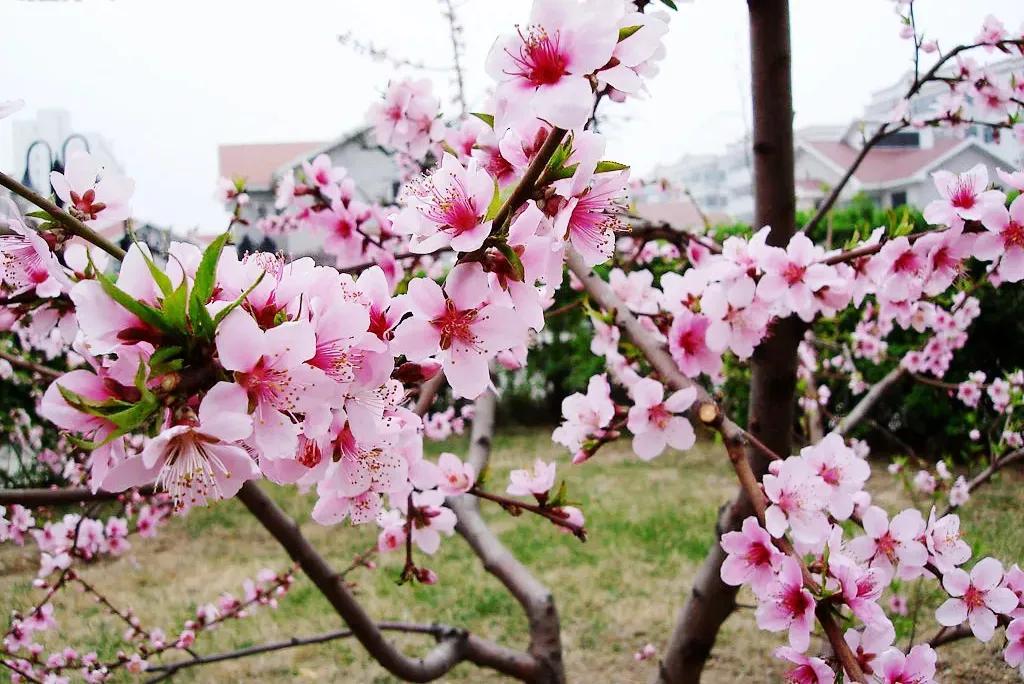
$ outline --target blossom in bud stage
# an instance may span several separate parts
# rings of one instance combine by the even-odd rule
[[[634,659],[639,662],[653,658],[657,652],[656,648],[651,643],[647,643],[636,652],[634,654]]]
[[[629,410],[627,426],[634,435],[632,444],[634,452],[644,460],[650,460],[661,454],[667,445],[679,450],[686,450],[692,447],[696,439],[692,424],[682,414],[686,412],[696,399],[696,389],[691,387],[676,391],[665,400],[663,386],[656,380],[645,378],[633,384],[629,392],[635,404]]]
[[[526,496],[533,495],[539,497],[546,496],[554,485],[556,470],[556,462],[546,463],[540,459],[536,459],[532,470],[524,469],[512,470],[509,475],[510,483],[506,490],[508,494],[516,496]]]
[[[91,155],[83,151],[76,151],[66,160],[64,172],[51,171],[50,181],[54,191],[64,204],[67,211],[87,225],[95,229],[106,228],[128,218],[130,214],[129,201],[134,190],[134,182],[108,169],[102,169]]]
[[[986,642],[992,638],[997,622],[996,614],[1009,614],[1018,606],[1018,598],[1011,590],[999,585],[1003,577],[1002,564],[996,559],[987,557],[976,564],[969,574],[958,568],[952,568],[944,574],[942,584],[951,597],[936,610],[936,619],[942,625],[952,627],[968,621],[973,634],[980,640]]]

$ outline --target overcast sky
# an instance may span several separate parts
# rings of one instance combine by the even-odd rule
[[[37,108],[61,107],[70,110],[75,129],[98,131],[112,141],[114,153],[137,183],[134,207],[138,218],[164,225],[216,231],[224,225],[224,213],[213,199],[219,144],[331,139],[362,124],[367,106],[400,71],[358,55],[338,42],[337,35],[350,30],[399,55],[442,67],[451,61],[446,25],[434,0],[292,0],[277,2],[246,0],[91,0],[59,2],[0,0],[0,100],[23,98],[28,106],[13,118],[30,118]],[[674,12],[661,74],[650,83],[650,98],[604,109],[617,118],[605,131],[611,138],[608,157],[632,164],[638,175],[689,152],[716,152],[743,133],[749,119],[746,3],[739,0],[696,0]],[[871,93],[892,83],[910,64],[910,43],[900,40],[891,0],[792,0],[796,125],[844,123],[861,112]],[[495,35],[528,18],[530,0],[457,0],[466,35],[467,86],[471,100],[479,103],[489,83],[481,65]],[[917,4],[918,26],[947,46],[973,38],[986,14],[993,13],[1015,29],[1024,22],[1024,2],[1017,0],[925,0]],[[0,163],[10,170],[10,122],[0,120]],[[452,91],[446,73],[433,72],[437,91],[446,95]]]

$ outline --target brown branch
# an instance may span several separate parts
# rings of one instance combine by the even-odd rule
[[[514,214],[533,194],[537,183],[552,157],[558,148],[567,132],[564,128],[552,128],[547,137],[515,188],[498,211],[493,220],[492,229],[500,231],[505,222],[511,219]]]
[[[94,492],[87,488],[28,488],[0,490],[0,505],[19,505],[29,508],[33,508],[81,503],[117,500],[130,494],[130,492],[114,492],[100,491]],[[140,494],[147,496],[155,493],[152,487],[144,487],[137,490]]]
[[[434,376],[420,385],[419,394],[413,411],[422,418],[430,409],[436,396],[443,386],[445,379],[443,373],[439,370]]]
[[[560,633],[559,617],[553,595],[502,543],[486,523],[481,515],[478,499],[468,496],[449,497],[447,504],[456,514],[458,521],[456,529],[481,561],[485,570],[496,578],[516,599],[528,619],[530,638],[528,652],[538,664],[538,673],[534,681],[546,684],[563,684],[565,680]],[[495,424],[496,396],[491,392],[486,392],[476,400],[467,460],[479,475],[488,465]]]
[[[896,366],[885,376],[871,387],[868,391],[859,401],[841,420],[835,431],[841,436],[845,436],[867,417],[870,411],[886,392],[897,384],[908,373],[903,366]]]
[[[504,509],[518,515],[520,511],[525,510],[545,518],[554,524],[565,528],[582,541],[586,541],[586,531],[584,527],[572,523],[563,515],[559,515],[558,511],[551,507],[538,505],[486,491],[474,486],[467,493],[478,498],[488,500],[496,503]]]
[[[118,260],[124,259],[125,251],[65,211],[49,200],[0,171],[0,185],[45,211],[56,220],[60,222],[68,233],[77,236],[98,247]]]
[[[53,378],[59,377],[64,373],[55,369],[18,356],[4,350],[0,349],[0,358],[8,361],[12,366],[33,372],[42,376]]]
[[[181,670],[204,665],[232,660],[297,647],[324,643],[354,636],[353,630],[343,629],[306,637],[293,637],[289,639],[216,654],[206,655],[191,659],[160,665],[150,666],[147,671],[162,675],[148,680],[150,684],[168,679]],[[407,633],[432,635],[440,639],[445,637],[447,628],[439,625],[424,625],[399,622],[381,622],[376,627],[382,631],[391,631]]]
[[[998,471],[1014,463],[1024,460],[1024,449],[1017,449],[998,458],[991,463],[982,471],[968,482],[967,487],[968,493],[972,492],[989,481]],[[949,514],[960,507],[951,504],[942,512],[941,517]]]
[[[409,681],[424,682],[439,678],[460,662],[466,660],[524,681],[531,681],[537,669],[537,663],[529,655],[504,647],[471,634],[464,630],[452,628],[436,647],[422,657],[412,658],[402,653],[389,641],[347,588],[343,580],[305,538],[298,527],[254,481],[244,484],[238,494],[239,499],[286,551],[317,587],[372,657],[393,675]]]

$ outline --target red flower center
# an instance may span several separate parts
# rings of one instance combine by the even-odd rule
[[[951,204],[955,207],[961,209],[970,209],[975,206],[976,198],[973,183],[968,179],[959,178],[954,186],[953,191],[950,197]]]
[[[1013,247],[1024,248],[1024,224],[1019,223],[1011,219],[1001,234],[1005,249]]]
[[[552,37],[541,27],[531,27],[525,36],[520,32],[523,43],[518,55],[510,54],[519,70],[512,74],[527,80],[536,87],[555,84],[567,73],[566,68],[569,61],[568,56],[560,45],[560,38],[558,32]]]
[[[452,300],[447,300],[445,313],[430,322],[440,330],[441,337],[440,346],[442,350],[449,349],[455,340],[466,345],[474,346],[477,340],[472,330],[472,325],[478,313],[477,309],[457,310]]]

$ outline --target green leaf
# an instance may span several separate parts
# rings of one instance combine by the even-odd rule
[[[182,347],[178,346],[167,346],[159,349],[150,356],[149,363],[151,367],[162,365],[178,356],[182,352]]]
[[[261,282],[267,273],[264,270],[252,285],[239,295],[240,296],[229,305],[217,313],[213,319],[214,329],[218,326],[228,314],[240,305],[245,299]]]
[[[125,309],[137,316],[140,320],[150,326],[166,332],[172,332],[173,330],[160,311],[136,299],[116,286],[107,276],[97,271],[96,276],[104,292]]]
[[[134,430],[147,421],[160,406],[159,400],[151,392],[129,408],[119,412],[107,416],[107,419],[114,423],[119,429],[128,432]]]
[[[489,127],[494,128],[495,122],[494,116],[490,114],[477,112],[472,112],[471,115],[481,120],[486,123]]]
[[[518,282],[523,282],[525,278],[525,273],[524,268],[519,256],[511,246],[502,240],[497,246],[500,251],[509,263],[512,268],[514,275],[514,280]]]
[[[661,0],[663,4],[664,4],[673,10],[679,11],[678,10],[678,8],[674,0]]]
[[[618,162],[604,160],[597,163],[595,173],[603,173],[626,170],[630,168],[629,166]]]
[[[174,328],[184,333],[187,332],[187,327],[186,310],[188,303],[188,294],[187,279],[183,278],[177,289],[174,290],[166,296],[163,302],[163,312],[165,317]]]
[[[151,257],[147,252],[140,244],[132,231],[130,234],[133,244],[138,247],[138,251],[142,256],[154,280],[165,297],[169,296],[172,291],[173,286],[168,276],[159,269],[153,261]]]
[[[578,167],[578,164],[573,164],[568,166],[563,166],[557,169],[551,176],[553,180],[560,180],[572,177]]]
[[[189,300],[189,320],[191,324],[193,334],[198,337],[205,338],[212,338],[215,328],[215,324],[206,307],[205,303],[199,299],[197,294],[194,289]]]
[[[618,35],[618,42],[621,42],[633,35],[643,27],[642,25],[632,25],[620,29]]]
[[[497,180],[493,179],[494,184],[492,198],[486,211],[484,220],[489,221],[493,220],[500,210],[502,203],[500,189]]]
[[[567,485],[566,480],[563,479],[560,483],[559,487],[554,497],[549,500],[547,505],[552,508],[556,508],[568,505],[567,496]]]
[[[201,302],[205,304],[213,294],[217,268],[223,249],[230,237],[230,232],[225,232],[212,241],[204,251],[194,279],[193,291],[198,297]]]
[[[53,218],[48,212],[41,210],[30,212],[24,215],[28,217],[34,218],[48,222],[54,222]]]

